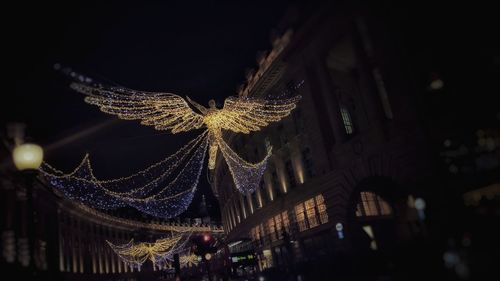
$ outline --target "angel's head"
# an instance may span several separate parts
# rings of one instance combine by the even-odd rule
[[[216,109],[216,104],[215,100],[211,99],[212,100],[209,100],[208,104],[210,108],[214,109],[215,107]]]

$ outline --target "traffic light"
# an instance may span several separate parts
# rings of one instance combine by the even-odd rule
[[[195,254],[204,258],[205,258],[207,253],[212,254],[217,252],[217,247],[215,246],[216,242],[216,240],[211,234],[207,233],[205,233],[194,238],[193,240],[193,244],[192,249],[194,253]]]
[[[203,237],[203,241],[207,243],[209,242],[211,238],[210,234],[204,234]]]

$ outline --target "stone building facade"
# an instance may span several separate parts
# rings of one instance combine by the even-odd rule
[[[195,233],[211,233],[216,236],[223,234],[223,228],[213,225],[164,222],[157,220],[152,221],[138,218],[126,218],[117,214],[95,210],[67,200],[32,175],[10,173],[2,178],[0,191],[2,195],[2,239],[1,248],[2,252],[1,267],[6,272],[22,276],[24,280],[144,280],[173,278],[174,270],[161,270],[152,266],[151,262],[146,262],[141,270],[128,266],[114,253],[106,241],[116,244],[125,244],[132,238],[136,241],[154,241],[168,236],[176,232]],[[30,202],[28,185],[32,186],[32,202]],[[26,176],[31,177],[28,182]]]
[[[415,93],[410,86],[410,76],[394,45],[378,21],[373,21],[371,13],[344,5],[324,4],[320,7],[300,7],[290,10],[276,29],[280,35],[273,40],[273,50],[258,56],[259,70],[248,72],[247,81],[240,89],[239,95],[252,97],[273,98],[301,95],[303,99],[289,117],[258,132],[247,135],[224,135],[231,146],[247,160],[255,162],[264,157],[266,141],[273,146],[273,152],[259,189],[254,194],[240,194],[234,186],[227,165],[219,161],[212,175],[212,185],[219,198],[223,223],[229,242],[243,241],[237,247],[254,250],[258,258],[258,270],[263,271],[269,268],[293,269],[293,264],[301,263],[316,264],[329,263],[343,253],[361,256],[388,253],[396,246],[396,242],[422,234],[425,230],[417,218],[412,191],[418,188],[418,173],[425,173],[425,159],[418,159],[421,139],[414,105]],[[318,268],[327,271],[328,266]]]

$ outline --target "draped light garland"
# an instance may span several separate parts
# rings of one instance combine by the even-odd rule
[[[82,204],[75,204],[71,205],[78,209],[78,213],[84,212],[84,215],[90,215],[95,217],[99,219],[103,223],[109,223],[126,227],[130,229],[144,229],[163,232],[200,232],[223,233],[224,231],[222,226],[202,224],[192,224],[182,223],[184,224],[170,222],[168,223],[162,222],[162,223],[151,221],[140,221],[122,218],[123,217],[112,216],[105,213],[101,212]]]
[[[131,206],[143,212],[157,217],[170,218],[175,217],[187,209],[194,195],[203,166],[207,142],[206,133],[203,133],[172,156],[148,168],[129,177],[116,179],[111,181],[98,181],[93,174],[88,155],[84,159],[81,163],[73,172],[66,174],[45,163],[41,167],[42,172],[51,185],[57,188],[68,198],[79,202],[91,207],[101,209],[113,209],[126,206]],[[175,167],[179,167],[180,172],[175,177],[169,173]],[[179,165],[184,162],[184,166]]]
[[[91,207],[107,209],[125,206],[131,206],[146,213],[159,217],[169,218],[174,217],[186,210],[192,200],[200,176],[205,155],[209,151],[208,169],[215,169],[219,149],[227,164],[237,189],[244,194],[253,192],[258,186],[273,148],[268,146],[263,160],[255,164],[246,161],[230,148],[223,138],[222,130],[246,134],[259,130],[272,122],[276,122],[289,115],[300,99],[300,95],[287,99],[271,100],[242,97],[230,97],[226,99],[222,109],[217,108],[214,100],[210,100],[209,109],[187,98],[187,101],[175,94],[137,91],[123,88],[74,83],[70,86],[75,90],[86,95],[85,102],[98,106],[104,112],[116,115],[120,118],[130,120],[141,119],[141,124],[153,126],[158,130],[169,130],[174,134],[206,127],[205,131],[174,154],[144,170],[127,177],[110,180],[98,180],[94,175],[87,155],[73,172],[66,174],[44,163],[41,169],[51,184],[62,191],[68,198],[77,200]],[[188,102],[198,111],[197,113],[189,106]],[[174,177],[174,171],[179,172]]]

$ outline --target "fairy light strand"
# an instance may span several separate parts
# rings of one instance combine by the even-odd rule
[[[170,237],[159,239],[152,243],[148,242],[143,242],[135,243],[132,238],[127,244],[117,245],[107,240],[106,241],[115,254],[123,261],[131,267],[140,268],[148,259],[154,264],[152,265],[161,268],[168,268],[173,259],[173,254],[179,254],[187,250],[186,246],[191,236],[192,232],[182,233],[174,235],[174,234]],[[184,259],[184,263],[189,262]]]
[[[130,196],[126,196],[112,192],[102,187],[99,181],[94,177],[87,157],[71,174],[55,174],[51,173],[51,169],[42,167],[42,171],[48,181],[68,198],[79,202],[91,207],[102,209],[113,209],[126,206],[131,206],[141,211],[157,217],[168,218],[174,217],[186,210],[193,198],[203,166],[204,158],[207,145],[207,138],[203,136],[198,146],[194,151],[179,173],[172,179],[164,180],[168,183],[147,193],[148,197],[141,197],[136,194]]]

